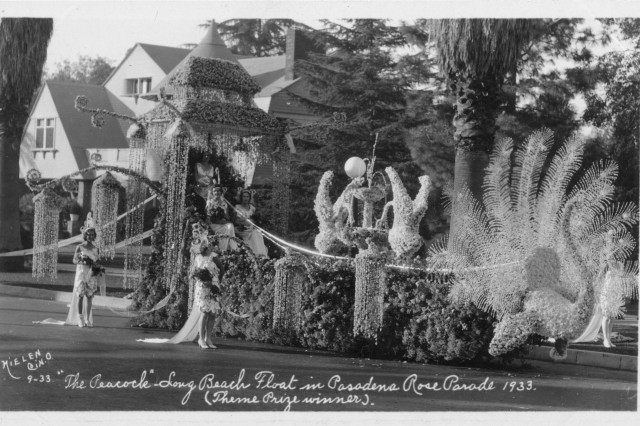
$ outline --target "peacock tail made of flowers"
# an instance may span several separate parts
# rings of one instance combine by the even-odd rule
[[[616,279],[618,303],[621,295],[632,296],[637,292],[638,263],[627,260],[636,243],[629,228],[638,222],[638,208],[633,202],[615,203],[611,201],[618,170],[615,163],[608,161],[595,162],[575,181],[581,166],[585,141],[575,136],[571,137],[550,157],[553,140],[553,133],[545,129],[531,134],[525,144],[512,155],[513,143],[510,139],[499,141],[494,147],[484,179],[484,196],[482,205],[467,190],[452,200],[452,214],[460,218],[460,224],[448,238],[433,246],[430,252],[434,267],[453,269],[455,274],[449,297],[456,302],[472,302],[481,309],[506,319],[525,310],[525,300],[532,304],[532,291],[545,289],[564,299],[572,306],[579,300],[585,301],[587,287],[591,285],[598,300],[604,268],[612,269]],[[558,259],[558,279],[541,276],[534,279],[526,274],[524,260],[537,256],[541,247],[554,252]],[[566,330],[546,330],[552,335],[574,328],[568,323],[577,318],[566,318]],[[570,220],[565,221],[570,205],[576,205]],[[541,313],[542,317],[551,314],[547,308]],[[520,329],[530,330],[539,327],[527,326]],[[576,253],[572,253],[570,244],[574,245]]]

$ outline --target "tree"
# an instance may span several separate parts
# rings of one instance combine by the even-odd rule
[[[231,52],[238,55],[243,55],[259,57],[270,56],[284,54],[286,47],[286,29],[290,28],[310,30],[312,28],[290,19],[232,19],[221,22],[217,27],[221,36],[227,43]],[[205,27],[210,27],[210,20],[200,26]]]
[[[110,60],[101,56],[91,57],[87,55],[80,55],[77,61],[72,62],[67,59],[60,63],[56,63],[56,70],[52,73],[47,75],[46,79],[50,80],[68,82],[75,82],[79,83],[99,85],[103,84],[115,68],[110,64]]]
[[[592,69],[594,84],[585,91],[586,108],[583,118],[586,122],[603,130],[602,146],[605,155],[616,161],[620,167],[620,177],[618,182],[616,196],[619,201],[638,201],[639,162],[640,124],[640,54],[636,48],[631,50],[610,52],[600,56]],[[636,45],[640,45],[640,24],[627,23],[623,28],[628,41]]]
[[[407,100],[412,81],[402,70],[402,66],[392,53],[395,48],[406,45],[407,41],[398,27],[388,25],[382,20],[358,19],[338,22],[323,21],[324,28],[314,35],[326,48],[326,53],[314,53],[309,55],[309,59],[296,61],[296,71],[307,85],[305,90],[291,91],[292,95],[321,117],[330,117],[334,113],[345,114],[346,125],[327,129],[321,128],[312,134],[297,134],[297,138],[315,141],[317,149],[307,149],[300,156],[295,175],[297,179],[293,188],[299,196],[295,197],[297,204],[293,209],[303,227],[309,229],[309,221],[315,221],[312,211],[312,203],[320,176],[325,170],[332,170],[336,174],[332,190],[339,193],[348,181],[343,169],[345,161],[352,156],[370,157],[374,142],[378,137],[376,170],[381,171],[386,166],[393,166],[404,178],[410,191],[417,191],[417,175],[421,172],[413,161],[405,142],[405,130],[418,124],[421,118],[420,114],[412,116],[408,113]]]
[[[454,139],[456,153],[454,177],[454,196],[468,187],[476,197],[481,196],[482,177],[488,160],[487,154],[493,145],[496,128],[496,118],[501,102],[501,87],[507,74],[514,69],[522,48],[530,39],[533,28],[537,21],[518,19],[444,19],[424,22],[435,42],[440,72],[447,78],[456,97],[456,111],[453,122],[455,128]],[[456,228],[455,216],[452,220],[452,231]]]
[[[53,19],[19,18],[3,18],[0,23],[0,252],[21,249],[20,235],[19,208],[19,151],[22,132],[28,118],[29,106],[34,94],[40,83],[44,63],[46,59],[48,45],[53,29]],[[22,257],[14,258],[0,258],[0,270],[22,270]]]

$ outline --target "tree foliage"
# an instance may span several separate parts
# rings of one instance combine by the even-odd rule
[[[321,174],[328,169],[334,171],[336,179],[333,189],[337,194],[348,183],[343,167],[347,159],[354,156],[371,158],[374,141],[378,139],[376,150],[376,171],[390,165],[398,171],[411,191],[417,191],[417,178],[420,173],[405,143],[405,130],[422,122],[422,115],[409,115],[406,98],[411,87],[411,81],[402,71],[405,65],[393,56],[392,50],[408,43],[398,27],[389,25],[383,20],[358,19],[337,22],[323,21],[324,29],[315,34],[316,40],[326,46],[326,54],[314,53],[306,60],[296,61],[296,71],[306,84],[304,90],[290,93],[320,117],[330,117],[335,113],[344,114],[347,123],[341,126],[325,127],[297,134],[298,139],[312,142],[313,147],[302,154],[295,173],[298,177],[294,185],[300,196],[296,198],[298,204],[293,210],[298,213],[301,225],[303,218],[315,222],[312,212],[312,204]]]
[[[311,30],[309,27],[291,19],[229,19],[218,24],[218,29],[221,36],[228,46],[231,52],[238,55],[244,55],[258,57],[270,56],[284,54],[286,47],[286,33],[288,28]],[[207,27],[211,24],[210,20],[200,26]]]
[[[101,56],[92,57],[87,55],[80,55],[78,60],[72,62],[67,58],[61,63],[56,63],[56,69],[52,72],[47,74],[46,79],[51,80],[65,82],[72,82],[99,85],[103,84],[113,71],[115,67],[111,65],[111,60]]]

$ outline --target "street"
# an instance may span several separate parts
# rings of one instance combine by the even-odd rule
[[[53,411],[325,411],[521,411],[596,410],[635,411],[637,407],[637,375],[630,372],[530,361],[523,367],[518,360],[509,369],[487,369],[431,365],[343,357],[331,353],[219,338],[214,340],[216,350],[202,350],[195,344],[154,344],[135,341],[146,338],[170,338],[174,333],[130,327],[126,316],[104,309],[94,311],[94,329],[32,323],[47,318],[64,320],[67,310],[65,303],[2,296],[0,300],[2,383],[0,394],[0,411]]]

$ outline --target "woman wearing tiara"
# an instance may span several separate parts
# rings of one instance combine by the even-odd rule
[[[235,205],[236,217],[236,234],[243,239],[252,250],[256,256],[268,258],[268,253],[264,243],[263,235],[247,220],[252,218],[255,214],[256,210],[255,206],[252,204],[253,192],[246,189],[239,190],[238,196],[240,204]]]
[[[207,240],[208,232],[199,224],[194,224],[193,229],[194,238],[191,249],[194,256],[188,273],[193,286],[193,303],[189,317],[178,333],[170,339],[156,338],[137,339],[137,341],[148,343],[166,343],[177,344],[185,342],[192,342],[197,339],[200,349],[216,349],[211,339],[215,317],[225,311],[219,302],[223,272],[223,266],[216,253],[211,250],[211,243]]]
[[[96,232],[91,214],[89,213],[85,222],[85,226],[81,228],[84,242],[77,246],[73,259],[73,263],[77,265],[71,304],[70,308],[65,324],[73,325],[93,327],[92,304],[94,295],[100,286],[103,295],[105,288],[104,268],[98,265],[99,252],[97,247],[93,243],[96,238]]]
[[[234,225],[231,221],[228,211],[228,207],[223,196],[224,191],[222,187],[217,184],[212,187],[207,200],[206,207],[207,219],[209,223],[209,228],[217,235],[232,237],[236,237]],[[229,249],[236,250],[237,246],[236,242],[228,238],[221,237],[219,240],[218,246],[222,252]]]
[[[223,271],[223,266],[216,253],[212,251],[206,236],[206,231],[202,232],[197,231],[199,235],[194,243],[192,250],[198,253],[194,258],[190,270],[190,276],[194,289],[192,310],[185,324],[175,336],[167,341],[163,339],[145,339],[140,341],[152,343],[167,343],[178,344],[184,342],[191,342],[198,338],[198,344],[201,349],[215,349],[211,337],[215,316],[221,313],[222,309],[219,301]]]

